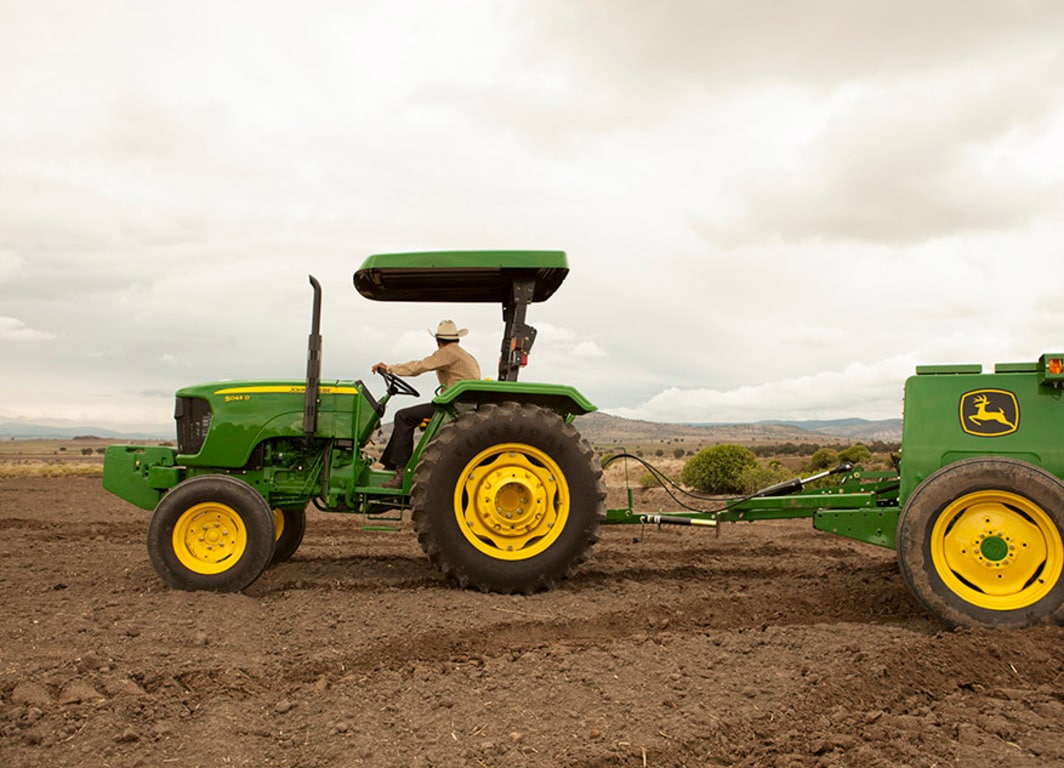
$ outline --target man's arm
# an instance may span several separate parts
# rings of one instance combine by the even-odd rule
[[[432,354],[422,359],[391,365],[383,363],[377,363],[372,369],[375,374],[380,369],[398,376],[416,376],[429,371],[437,370],[449,364],[453,358],[446,346],[442,347]]]

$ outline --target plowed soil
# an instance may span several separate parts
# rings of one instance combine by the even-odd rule
[[[1020,631],[947,630],[925,615],[906,590],[891,552],[818,532],[802,521],[733,525],[714,532],[612,525],[578,575],[554,591],[527,597],[488,595],[451,588],[433,569],[410,531],[364,530],[358,517],[310,512],[305,543],[292,559],[271,569],[243,594],[183,593],[164,588],[147,561],[144,538],[149,515],[105,493],[95,478],[0,479],[0,766],[301,766],[727,766],[1032,766],[1064,765],[1064,627],[1043,627]]]

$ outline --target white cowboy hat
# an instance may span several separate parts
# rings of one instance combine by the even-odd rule
[[[459,329],[453,320],[446,319],[440,322],[435,333],[428,331],[438,339],[449,341],[455,341],[468,334],[468,329]]]

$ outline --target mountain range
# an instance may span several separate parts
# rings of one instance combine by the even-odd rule
[[[833,420],[767,421],[741,424],[733,423],[674,424],[627,419],[600,412],[595,412],[576,419],[575,425],[584,437],[593,443],[628,443],[638,440],[660,440],[680,438],[708,442],[817,442],[827,438],[867,442],[876,441],[893,442],[901,440],[901,418],[873,421],[857,418]],[[126,433],[99,426],[58,427],[12,422],[0,423],[0,439],[67,439],[90,436],[126,441],[139,440],[173,440],[176,434],[172,425]]]
[[[0,439],[71,439],[77,437],[94,437],[121,440],[166,440],[175,438],[175,431],[173,427],[161,427],[135,432],[122,432],[98,426],[83,426],[59,427],[13,422],[0,423]]]
[[[593,444],[615,443],[619,444],[642,440],[692,439],[703,443],[724,442],[751,443],[812,443],[823,442],[825,438],[855,442],[896,442],[901,440],[902,422],[900,418],[874,421],[856,418],[833,420],[783,421],[767,421],[748,423],[711,423],[675,424],[626,419],[600,412],[577,417],[574,424],[580,433]]]

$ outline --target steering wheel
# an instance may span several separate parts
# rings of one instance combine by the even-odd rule
[[[389,395],[407,395],[419,397],[420,393],[406,381],[399,377],[382,369],[377,372],[384,380]]]

